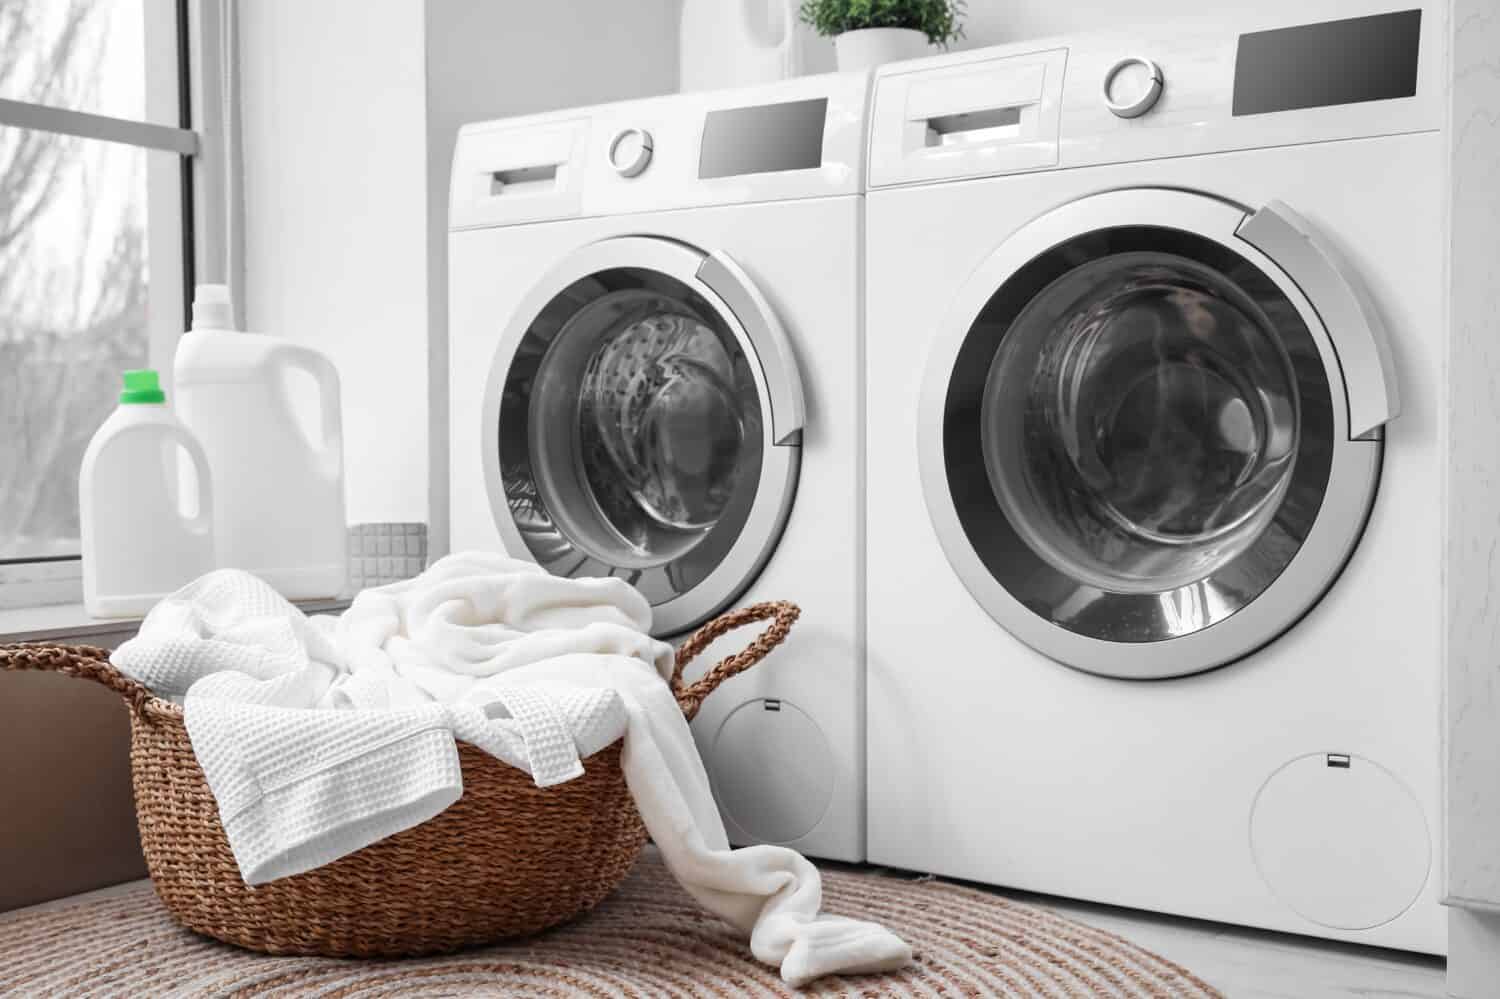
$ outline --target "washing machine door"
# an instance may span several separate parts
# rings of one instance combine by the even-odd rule
[[[1385,425],[1399,407],[1384,330],[1365,293],[1310,226],[1279,202],[1252,211],[1197,193],[1137,188],[1091,196],[1054,210],[1014,233],[971,277],[937,339],[924,381],[919,418],[921,476],[930,514],[949,560],[977,600],[1010,633],[1063,664],[1098,674],[1132,678],[1179,676],[1230,663],[1277,637],[1311,608],[1333,583],[1359,539],[1377,488]]]
[[[485,393],[482,459],[491,507],[507,548],[564,577],[622,577],[642,591],[653,605],[654,632],[673,635],[712,617],[744,590],[771,555],[790,509],[799,470],[803,405],[801,383],[785,334],[764,297],[732,259],[664,238],[630,236],[585,245],[559,264],[523,301],[499,343]]]

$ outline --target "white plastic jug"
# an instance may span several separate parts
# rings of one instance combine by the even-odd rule
[[[335,597],[345,589],[348,573],[348,547],[343,476],[343,449],[339,377],[333,363],[319,351],[272,336],[234,330],[226,287],[207,285],[198,287],[191,330],[180,339],[175,364],[175,387],[181,419],[204,446],[213,480],[215,532],[219,566],[248,570],[263,578],[290,600]],[[288,384],[298,371],[307,374],[316,385],[320,426],[311,435],[305,430]]]
[[[93,617],[140,617],[160,599],[215,566],[212,491],[206,454],[198,441],[167,407],[156,370],[126,371],[119,406],[93,436],[85,452],[78,481],[85,607]],[[193,484],[193,502],[186,510],[179,500],[181,482]],[[194,474],[179,478],[179,455],[185,453]]]
[[[776,81],[832,68],[832,47],[799,21],[800,0],[683,0],[679,24],[679,90],[689,92],[751,85]]]

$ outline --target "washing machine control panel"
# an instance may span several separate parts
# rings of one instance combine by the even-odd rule
[[[654,142],[650,132],[640,128],[626,128],[615,135],[609,146],[608,157],[613,168],[621,177],[632,178],[644,172],[651,162],[654,149]]]
[[[1104,103],[1116,117],[1127,119],[1140,117],[1155,107],[1164,87],[1165,79],[1161,67],[1150,59],[1139,56],[1129,56],[1115,62],[1105,74],[1102,87]]]
[[[1446,116],[1444,5],[1428,0],[1419,8],[1316,23],[1288,24],[1285,13],[1250,11],[1216,23],[1200,21],[1181,33],[1088,35],[979,49],[884,65],[876,71],[869,120],[869,189],[989,176],[1438,130]]]

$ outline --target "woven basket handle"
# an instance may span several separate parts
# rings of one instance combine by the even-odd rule
[[[109,661],[110,651],[98,647],[79,645],[52,645],[2,644],[0,648],[0,670],[52,672],[94,681],[112,690],[123,697],[137,716],[143,717],[145,705],[153,696],[148,688],[117,670]]]
[[[726,680],[755,665],[784,641],[801,612],[794,603],[779,601],[753,605],[721,615],[696,631],[677,651],[670,685],[687,719],[695,717],[704,699]],[[0,670],[52,672],[94,681],[121,695],[136,715],[144,717],[145,705],[154,697],[147,687],[120,672],[109,661],[110,651],[98,647],[78,645],[0,644]],[[682,680],[683,669],[718,637],[747,624],[770,619],[773,623],[745,649],[720,661],[694,683],[685,685]]]
[[[674,694],[689,722],[695,717],[704,699],[726,680],[755,665],[785,640],[791,628],[800,615],[800,608],[786,600],[756,604],[721,615],[698,629],[677,651],[671,685]],[[719,637],[746,624],[771,619],[772,623],[745,649],[720,661],[695,682],[687,686],[682,683],[684,667]]]

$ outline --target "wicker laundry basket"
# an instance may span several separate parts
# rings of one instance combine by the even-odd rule
[[[619,742],[588,758],[581,778],[542,790],[527,775],[464,743],[459,746],[464,788],[461,799],[431,820],[309,872],[251,888],[243,882],[219,821],[217,806],[189,743],[181,709],[112,668],[104,649],[82,646],[0,645],[0,669],[53,671],[97,681],[122,695],[131,707],[133,791],[143,851],[158,896],[182,924],[210,937],[266,953],[372,957],[439,953],[545,930],[587,911],[608,895],[629,872],[647,838],[622,774]],[[678,651],[671,688],[689,720],[718,684],[755,664],[785,639],[800,610],[791,603],[773,601],[730,612],[701,627]],[[719,662],[692,685],[682,682],[683,668],[716,638],[744,624],[766,620],[772,623],[744,650]]]

